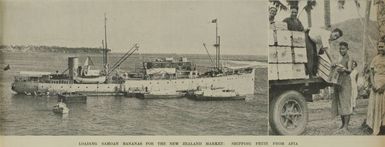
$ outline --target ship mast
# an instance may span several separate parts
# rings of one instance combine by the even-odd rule
[[[219,20],[215,19],[211,21],[213,22],[211,23],[215,23],[216,25],[216,34],[215,39],[216,37],[216,43],[214,45],[216,48],[216,69],[219,71],[221,71],[220,58],[220,36],[218,34],[218,21]]]
[[[107,29],[106,24],[107,20],[106,13],[104,13],[104,18],[105,16],[104,21],[104,39],[105,37],[104,46],[105,44],[104,48],[103,57],[104,57],[103,60],[103,64],[106,68],[108,63],[108,58],[107,54],[108,54],[107,37]]]

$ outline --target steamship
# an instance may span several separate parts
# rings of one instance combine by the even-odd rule
[[[108,50],[107,45],[107,37],[105,34],[105,43],[103,43],[103,59],[104,69],[100,70],[92,69],[93,64],[92,59],[88,57],[83,65],[80,65],[78,57],[68,57],[68,68],[62,73],[36,72],[21,72],[16,76],[12,85],[12,90],[18,93],[24,94],[39,93],[53,94],[69,92],[73,92],[84,93],[88,95],[131,95],[143,97],[149,96],[150,97],[169,97],[182,96],[189,93],[192,93],[203,87],[222,87],[236,91],[240,95],[248,95],[254,93],[254,83],[255,69],[250,67],[236,68],[229,68],[221,66],[220,61],[220,37],[216,31],[216,50],[215,67],[204,73],[199,73],[196,68],[196,65],[184,57],[178,59],[170,58],[160,58],[153,61],[143,62],[143,69],[138,73],[126,73],[120,74],[115,70],[140,47],[136,44],[115,63],[110,66],[107,61]],[[105,23],[105,33],[106,31],[106,21]],[[209,55],[211,61],[213,61]]]

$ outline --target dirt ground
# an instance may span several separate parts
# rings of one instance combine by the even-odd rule
[[[349,132],[338,131],[338,129],[341,125],[341,121],[340,117],[332,117],[330,110],[331,110],[331,100],[318,100],[314,102],[308,102],[309,115],[309,119],[307,127],[305,133],[302,135],[370,135],[370,132],[366,129],[362,125],[366,118],[367,109],[368,103],[368,99],[357,99],[357,107],[354,113],[351,117],[349,128]]]

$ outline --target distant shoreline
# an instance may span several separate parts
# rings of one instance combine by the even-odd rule
[[[47,46],[27,45],[0,45],[0,52],[7,53],[53,53],[74,54],[100,54],[100,56],[103,52],[105,50],[100,48],[82,47],[69,47],[51,46]],[[221,55],[224,60],[228,59],[228,57],[235,57],[242,58],[245,60],[255,61],[256,60],[262,62],[267,62],[267,55],[251,55],[233,54],[235,55],[229,54],[223,54]],[[198,58],[202,58],[204,56],[208,56],[204,53],[200,54],[187,54],[169,53],[141,53],[139,54],[148,55],[152,55],[156,56],[160,55],[167,56],[195,56],[197,55]],[[115,52],[109,52],[110,55],[124,54],[125,53]],[[133,54],[137,54],[139,53],[135,53]],[[257,58],[252,58],[255,57]]]
[[[44,46],[26,45],[0,45],[0,52],[45,52],[64,53],[102,53],[104,49],[100,48],[82,47],[68,47],[50,46]]]

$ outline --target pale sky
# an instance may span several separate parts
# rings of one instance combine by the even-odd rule
[[[2,44],[9,45],[39,45],[75,47],[101,47],[104,36],[104,13],[107,13],[108,39],[108,47],[114,52],[124,52],[135,43],[140,43],[140,53],[206,53],[201,43],[206,43],[211,53],[215,53],[214,46],[208,46],[215,43],[215,24],[209,22],[216,17],[218,22],[223,54],[236,54],[267,55],[267,41],[268,17],[267,10],[268,4],[267,0],[178,0],[139,0],[135,1],[111,0],[29,0],[3,0],[3,37]]]

